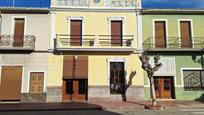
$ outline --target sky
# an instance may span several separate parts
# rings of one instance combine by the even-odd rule
[[[145,8],[199,8],[204,9],[204,0],[142,0],[142,7]]]
[[[12,7],[13,5],[16,7],[44,7],[42,8],[46,7],[46,8],[50,6],[50,0],[0,0],[0,8],[1,6],[6,7]],[[13,3],[14,1],[14,4]]]

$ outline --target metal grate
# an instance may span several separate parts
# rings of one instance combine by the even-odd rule
[[[184,83],[184,90],[187,91],[203,91],[204,89],[204,70],[185,70],[183,71],[184,79],[183,77]]]

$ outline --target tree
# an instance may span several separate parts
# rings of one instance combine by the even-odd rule
[[[139,57],[142,63],[142,67],[147,73],[149,79],[150,85],[150,89],[152,101],[152,106],[156,106],[157,105],[156,101],[156,97],[154,85],[154,81],[153,76],[156,71],[158,71],[158,70],[162,65],[162,63],[159,63],[160,57],[161,56],[155,56],[154,59],[154,64],[155,64],[153,68],[149,62],[150,59],[147,55],[143,54]]]

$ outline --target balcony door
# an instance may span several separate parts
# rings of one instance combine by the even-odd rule
[[[82,46],[82,20],[71,20],[71,29],[70,44],[72,46]]]
[[[122,29],[122,21],[111,21],[111,46],[122,46],[122,32],[123,34]]]
[[[14,39],[13,46],[16,47],[23,47],[24,35],[24,30],[25,20],[22,18],[17,19],[19,18],[15,19],[14,35]]]
[[[165,21],[155,21],[155,47],[158,48],[166,48],[166,26]]]
[[[180,28],[181,42],[181,47],[184,48],[191,48],[192,47],[192,43],[191,40],[192,42],[191,36],[192,38],[191,31],[191,25],[190,21],[180,21]]]

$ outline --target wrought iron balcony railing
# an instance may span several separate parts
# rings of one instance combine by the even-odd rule
[[[136,7],[138,3],[136,3],[140,1],[138,0],[53,0],[52,2],[52,6],[70,7],[88,7],[86,8],[93,7],[97,7],[95,6],[100,7],[121,7],[119,8],[124,7]]]
[[[164,40],[157,39],[154,37],[149,37],[148,39],[143,42],[143,48],[146,50],[163,49],[203,49],[204,47],[204,37],[196,37],[190,38],[192,39],[188,41],[186,40],[182,40],[181,37],[168,37],[166,40],[162,39]]]
[[[35,38],[37,38],[33,35],[15,36],[17,35],[13,36],[15,35],[1,35],[0,38],[0,50],[2,49],[6,49],[21,50],[34,50],[35,48]]]
[[[133,48],[133,35],[114,36],[106,35],[81,35],[83,36],[75,35],[57,34],[55,42],[55,48],[58,49],[69,49],[73,50],[82,49],[90,49],[88,50],[95,49],[95,50],[102,49],[109,49],[113,48],[115,49],[119,48],[124,49],[122,48],[129,49]]]

